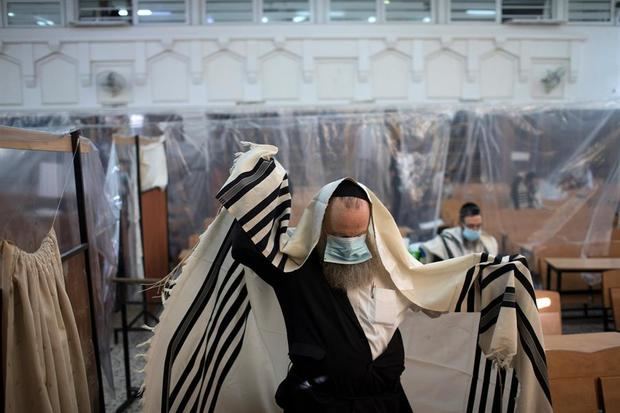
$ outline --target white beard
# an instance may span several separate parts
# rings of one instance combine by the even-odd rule
[[[375,246],[373,242],[368,237],[366,242],[369,250],[372,255],[371,259],[362,263],[356,264],[341,264],[331,263],[323,261],[326,244],[326,236],[322,235],[317,246],[317,250],[320,255],[322,269],[326,280],[332,288],[348,291],[371,286],[373,277],[384,271],[384,269]]]

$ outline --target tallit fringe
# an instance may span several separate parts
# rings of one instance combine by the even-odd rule
[[[512,365],[513,357],[504,355],[498,352],[494,352],[487,356],[487,359],[491,360],[496,366],[504,370],[512,367]]]
[[[151,342],[152,338],[149,338],[149,339],[143,342],[136,345],[136,348],[140,348],[148,346]]]

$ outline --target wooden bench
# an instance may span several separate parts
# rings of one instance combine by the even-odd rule
[[[571,413],[596,412],[603,411],[606,404],[611,405],[616,402],[618,395],[614,391],[617,385],[617,380],[620,376],[620,333],[614,332],[564,335],[549,335],[544,337],[549,373],[549,379],[554,410],[557,413]],[[605,377],[605,387],[600,386]]]

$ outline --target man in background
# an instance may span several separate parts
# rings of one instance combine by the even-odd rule
[[[455,227],[449,228],[444,230],[434,238],[422,244],[420,248],[420,260],[425,263],[435,262],[457,257],[463,256],[474,253],[480,253],[485,252],[492,255],[497,255],[498,251],[498,245],[496,239],[492,236],[482,231],[483,220],[480,208],[477,204],[469,202],[463,205],[460,209],[459,216],[459,225]]]

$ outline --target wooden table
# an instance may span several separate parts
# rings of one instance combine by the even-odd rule
[[[545,259],[547,266],[547,285],[548,289],[551,289],[551,275],[552,271],[555,271],[557,275],[556,290],[561,293],[561,280],[563,272],[564,273],[598,272],[599,273],[610,270],[620,269],[620,258],[557,258],[549,257]]]

